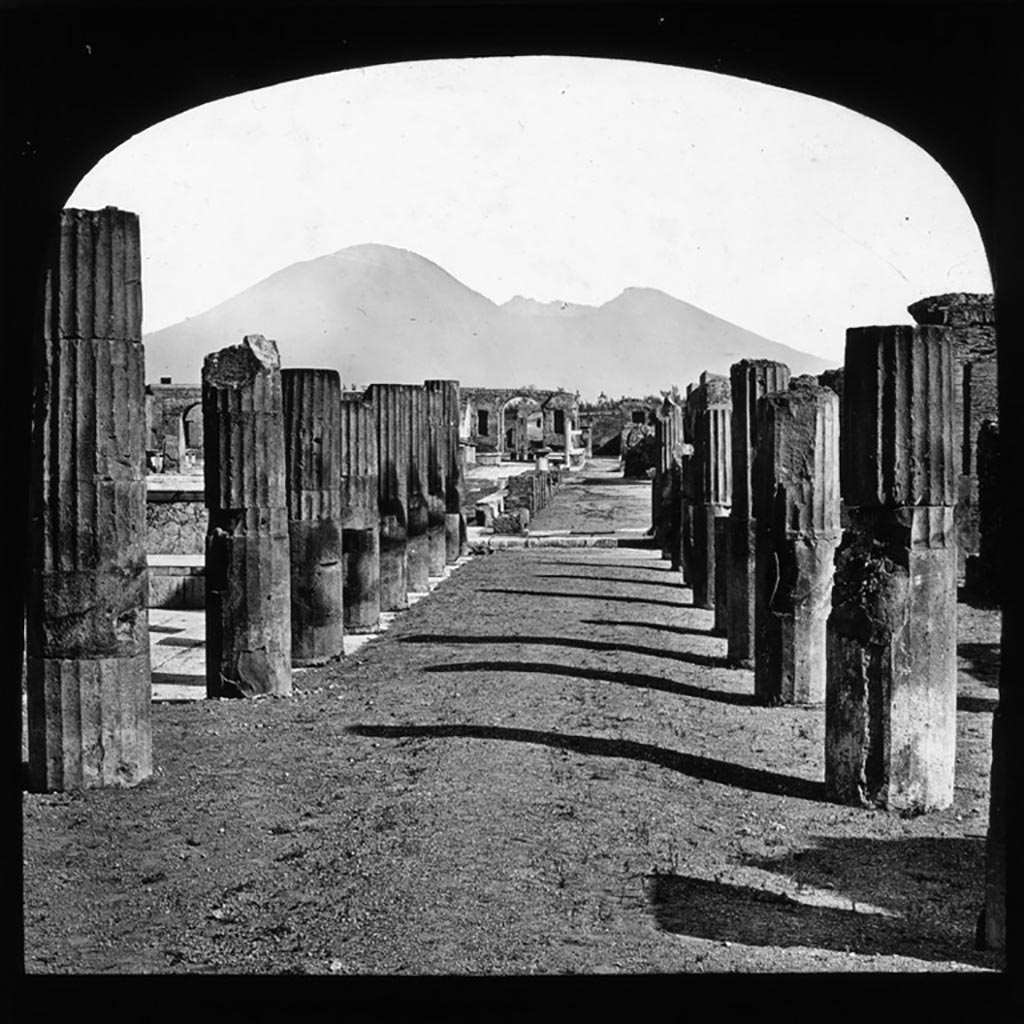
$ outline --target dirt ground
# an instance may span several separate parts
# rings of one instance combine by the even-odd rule
[[[960,604],[957,799],[949,810],[915,817],[830,804],[823,796],[823,708],[764,708],[754,704],[752,673],[725,667],[726,640],[710,635],[713,613],[691,607],[691,594],[655,551],[632,548],[534,548],[477,556],[359,652],[332,666],[296,672],[294,698],[154,705],[154,777],[134,790],[23,796],[25,969],[28,974],[642,974],[656,972],[969,972],[1002,970],[1002,956],[974,951],[975,922],[983,894],[991,720],[998,673],[998,614]],[[650,485],[615,482],[613,467],[598,466],[575,477],[533,525],[539,528],[636,526],[649,522]]]

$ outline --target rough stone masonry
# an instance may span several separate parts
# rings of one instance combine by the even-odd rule
[[[31,788],[42,791],[135,785],[152,774],[151,691],[147,606],[144,355],[141,340],[141,263],[138,216],[110,207],[97,211],[64,209],[46,272],[41,334],[33,353],[34,401],[30,490],[30,537],[27,621],[28,756]]]
[[[280,357],[275,343],[259,335],[247,335],[240,343],[207,356],[202,370],[204,433],[205,491],[209,517],[206,556],[206,615],[207,693],[210,698],[292,694],[289,531]]]
[[[826,623],[830,608],[834,553],[841,537],[840,508],[838,396],[829,389],[794,378],[788,392],[769,394],[759,399],[757,409],[758,446],[752,473],[754,518],[756,523],[755,650],[755,692],[766,704],[823,703],[826,691]]]
[[[841,452],[841,482],[850,522],[836,556],[832,611],[828,619],[825,770],[827,791],[837,802],[912,811],[939,809],[952,803],[956,732],[956,545],[953,522],[957,490],[953,426],[953,346],[949,330],[938,326],[857,327],[847,331]]]

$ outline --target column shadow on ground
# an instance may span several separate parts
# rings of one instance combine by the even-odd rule
[[[545,559],[536,559],[531,563],[536,565],[563,566],[574,566],[603,569],[620,569],[633,571],[638,570],[658,572],[671,572],[680,577],[680,569],[673,569],[668,565],[657,565],[651,559],[639,560],[633,564],[603,562],[596,557],[594,561]]]
[[[1000,650],[1002,646],[998,643],[977,643],[965,642],[957,644],[957,656],[969,663],[961,670],[975,679],[991,687],[998,687],[999,681],[1001,659]]]
[[[963,695],[958,695],[957,700],[957,711],[972,713],[992,713],[996,710],[998,703],[996,699]]]
[[[438,725],[405,725],[387,726],[358,724],[347,727],[346,732],[369,738],[462,738],[485,739],[535,744],[592,756],[611,757],[653,764],[695,778],[748,790],[821,802],[826,800],[824,783],[716,760],[629,740],[561,734],[550,731],[464,724]]]
[[[511,588],[497,588],[481,587],[478,592],[550,598],[564,598],[583,599],[593,601],[602,601],[623,602],[633,604],[657,605],[677,609],[693,608],[692,597],[690,602],[620,596],[604,594],[582,593],[550,591],[535,591]],[[680,586],[680,590],[690,590]]]
[[[881,839],[819,836],[817,848],[798,850],[778,858],[744,858],[744,865],[782,875],[797,883],[797,897],[673,874],[648,876],[646,889],[652,911],[661,929],[694,937],[764,946],[812,947],[870,955],[899,955],[934,961],[955,961],[993,966],[995,955],[974,950],[974,925],[984,897],[985,845],[981,838],[931,838]],[[818,892],[800,894],[801,886],[814,887]],[[831,905],[820,905],[823,894]]]
[[[727,658],[686,652],[679,652],[633,644],[590,640],[568,637],[549,637],[526,635],[517,636],[503,635],[444,635],[414,634],[397,638],[400,643],[443,644],[461,645],[468,644],[529,644],[619,654],[626,653],[674,660],[703,667],[729,669]],[[633,673],[624,673],[625,677],[637,679],[655,678]]]
[[[603,576],[596,576],[588,574],[564,574],[536,573],[535,578],[544,579],[576,580],[586,582],[611,582],[631,586],[643,586],[664,588],[687,589],[681,582],[670,580],[634,580]]]
[[[653,623],[639,621],[594,619],[580,619],[581,624],[604,626],[615,626],[650,629],[680,635],[689,635],[711,637],[715,635],[711,629],[705,629],[667,624]]]

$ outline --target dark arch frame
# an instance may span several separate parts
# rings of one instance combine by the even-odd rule
[[[134,133],[200,103],[291,79],[372,64],[445,57],[553,54],[641,60],[720,72],[797,90],[847,106],[892,127],[928,151],[958,183],[979,226],[997,285],[1001,427],[1004,481],[1014,481],[1022,465],[1016,446],[1024,403],[1014,402],[1006,382],[1017,380],[1024,314],[1014,297],[1020,286],[1021,201],[1014,150],[1021,106],[1020,9],[1016,2],[760,3],[552,3],[525,5],[496,0],[447,5],[386,3],[305,7],[286,5],[71,9],[44,0],[30,8],[4,9],[0,31],[0,96],[3,138],[2,297],[6,394],[2,407],[8,514],[15,531],[4,548],[4,661],[8,683],[20,673],[22,592],[25,545],[18,542],[27,513],[29,390],[26,386],[44,246],[66,196],[100,157]],[[1021,676],[1021,653],[1011,640],[1021,633],[1021,602],[1009,588],[1004,609],[1003,677]],[[1006,579],[1022,579],[1024,549],[1009,543],[1003,547]],[[8,721],[16,751],[19,716],[17,687],[8,685]],[[19,886],[8,886],[12,899],[7,921],[20,920]]]

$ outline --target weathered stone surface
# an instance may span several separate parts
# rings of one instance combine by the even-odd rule
[[[63,790],[136,784],[152,774],[147,597],[144,356],[141,341],[140,253],[138,216],[109,207],[100,211],[66,210],[61,213],[59,236],[46,269],[42,331],[34,352],[32,385],[35,393],[30,486],[29,579],[26,626],[29,775],[33,790]]]
[[[378,527],[358,528],[343,528],[342,539],[343,563],[343,617],[345,633],[356,634],[377,632],[380,624],[380,533]]]
[[[977,448],[978,508],[978,553],[967,560],[967,572],[966,587],[972,599],[998,603],[1002,602],[1001,566],[1002,562],[999,543],[1003,496],[999,478],[999,432],[998,421],[985,421],[979,431]]]
[[[407,464],[408,477],[406,495],[407,527],[407,584],[411,592],[426,592],[429,587],[430,566],[429,509],[427,490],[427,478],[429,454],[426,394],[423,385],[407,385],[408,405],[409,456]]]
[[[841,471],[843,495],[849,507],[849,525],[836,556],[832,607],[827,626],[826,785],[832,798],[841,802],[912,811],[939,809],[952,803],[956,731],[956,572],[952,338],[945,327],[856,328],[848,330]]]
[[[372,384],[367,392],[376,415],[378,466],[378,499],[380,534],[380,611],[394,611],[408,607],[408,591],[406,565],[408,530],[407,497],[410,451],[408,390],[406,386],[391,384]]]
[[[148,554],[200,554],[204,552],[207,527],[207,514],[205,504],[200,500],[164,501],[153,501],[153,494],[148,494],[146,506],[146,549]]]
[[[901,326],[852,328],[847,331],[844,413],[841,468],[843,497],[848,506],[911,505],[955,506],[957,498],[957,475],[954,464],[955,445],[953,428],[954,370],[952,340],[946,328],[930,326]]]
[[[449,513],[459,514],[461,507],[458,448],[459,383],[455,380],[427,380],[425,384],[427,407],[429,451],[428,470],[428,503],[430,550],[430,573],[434,576],[441,576],[448,561],[449,548],[446,518]]]
[[[838,397],[812,380],[792,380],[788,392],[765,395],[758,403],[758,446],[753,468],[753,508],[756,525],[755,590],[755,693],[766,703],[821,703],[826,697],[826,623],[829,612],[835,548],[840,539]]]
[[[731,391],[728,378],[703,372],[699,385],[688,398],[694,408],[693,432],[694,455],[693,550],[692,565],[688,566],[695,606],[714,610],[716,604],[716,579],[724,579],[723,574],[716,574],[716,518],[728,516],[732,497],[731,419]]]
[[[766,394],[787,390],[790,378],[789,367],[776,361],[744,359],[730,367],[732,488],[726,554],[729,561],[726,628],[729,662],[739,667],[754,668],[755,569],[756,525],[753,519],[751,491],[751,475],[756,443],[756,413],[758,400]]]
[[[652,486],[652,525],[657,543],[661,546],[662,558],[673,559],[672,551],[679,548],[679,518],[677,505],[679,480],[673,474],[673,468],[679,465],[683,442],[683,409],[667,395],[658,412],[655,422],[655,435],[658,446],[658,461]]]
[[[837,802],[912,811],[938,810],[952,803],[956,733],[956,591],[952,508],[942,506],[897,509],[851,509],[851,524],[837,553],[832,605],[827,632],[826,754],[825,777],[830,796]]]
[[[376,409],[370,394],[346,391],[341,395],[340,412],[340,442],[341,514],[343,528],[363,529],[379,527],[379,477]]]
[[[291,640],[289,520],[280,360],[275,342],[258,335],[248,335],[238,344],[207,356],[203,368],[203,396],[206,500],[209,512],[206,558],[206,615],[207,693],[210,698],[264,695],[288,696],[291,692]]]
[[[923,325],[928,324],[953,327],[969,327],[995,324],[995,307],[993,294],[981,293],[947,293],[942,295],[923,298],[907,307],[915,322]]]
[[[283,402],[291,577],[291,653],[293,666],[320,665],[343,655],[343,596],[340,427],[341,413],[341,383],[337,371],[321,369],[286,369],[281,372]]]

